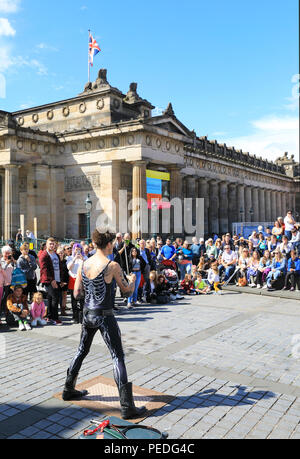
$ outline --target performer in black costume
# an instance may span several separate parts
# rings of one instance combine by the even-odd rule
[[[89,353],[95,334],[99,330],[111,354],[113,362],[114,378],[120,394],[121,413],[123,419],[138,418],[146,412],[146,407],[136,408],[134,403],[132,391],[132,383],[128,382],[120,329],[113,313],[112,295],[111,288],[114,278],[124,295],[131,296],[134,290],[135,282],[135,275],[127,276],[127,281],[119,264],[108,260],[107,256],[112,254],[115,235],[108,231],[104,232],[96,230],[93,234],[93,241],[97,247],[95,255],[85,261],[77,276],[74,291],[74,297],[85,295],[85,301],[83,313],[83,320],[80,344],[77,352],[69,367],[62,397],[66,401],[77,399],[86,395],[88,391],[77,391],[75,387],[77,378],[84,359]]]

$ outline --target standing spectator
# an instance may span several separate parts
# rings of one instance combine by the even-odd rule
[[[17,264],[17,268],[20,268],[23,273],[25,274],[27,283],[27,287],[24,289],[23,293],[26,297],[30,296],[30,300],[32,298],[33,294],[37,292],[37,280],[36,273],[37,265],[34,256],[29,254],[29,250],[28,245],[23,244],[20,248],[21,252],[21,256],[18,259]]]
[[[220,279],[223,272],[224,271],[225,271],[225,275],[224,280],[226,282],[232,276],[234,272],[236,267],[237,259],[235,251],[231,250],[229,245],[224,246],[224,252],[222,255],[222,262],[220,266],[219,267],[219,271]]]
[[[290,282],[291,286],[290,291],[294,291],[297,284],[298,290],[300,290],[300,260],[295,251],[293,250],[292,249],[290,258],[288,261],[287,273],[285,279],[285,285],[283,289],[286,290]]]
[[[39,251],[37,256],[39,260],[41,254],[46,250],[46,245],[47,245],[45,241],[44,243],[42,243]]]
[[[21,244],[23,240],[22,230],[19,227],[17,234],[16,232],[16,236],[15,240],[17,244]]]
[[[11,247],[7,246],[4,246],[1,251],[2,253],[2,257],[0,263],[0,267],[2,268],[2,272],[4,277],[4,282],[2,298],[0,311],[0,315],[1,315],[1,311],[6,313],[6,304],[7,298],[10,293],[10,287],[12,278],[12,274],[14,270],[15,260],[13,259]]]
[[[39,258],[40,266],[40,282],[45,288],[47,293],[48,305],[48,319],[51,324],[56,325],[62,325],[62,323],[58,317],[59,291],[59,285],[61,281],[61,264],[59,256],[56,253],[56,242],[54,238],[48,238],[46,245],[46,250],[41,253]]]
[[[66,312],[67,296],[68,292],[69,278],[69,271],[67,267],[67,256],[69,256],[69,250],[65,250],[69,248],[69,246],[65,247],[60,246],[57,250],[56,252],[60,259],[61,263],[61,277],[59,297],[59,302],[61,309],[61,315],[65,316]]]
[[[156,267],[153,266],[152,260],[149,249],[145,247],[147,246],[146,245],[145,240],[141,239],[139,244],[140,252],[140,256],[144,259],[145,263],[145,266],[143,271],[142,271],[145,282],[149,279],[149,275],[151,270],[154,270],[152,269]]]
[[[84,261],[87,260],[88,257],[84,255],[83,249],[81,245],[77,243],[74,243],[72,251],[72,256],[67,257],[67,268],[69,271],[69,283],[68,288],[71,293],[71,300],[73,315],[73,319],[74,323],[79,324],[77,323],[82,323],[83,315],[82,315],[84,303],[84,298],[77,300],[74,296],[74,289],[75,283],[79,269],[81,269]]]
[[[28,230],[26,230],[26,237],[30,242],[34,242],[36,239],[32,231]]]
[[[127,274],[129,274],[129,272],[127,272],[128,268],[128,259],[130,252],[133,247],[135,247],[133,243],[131,241],[131,237],[129,233],[126,233],[124,236],[123,241],[119,242],[119,237],[117,237],[117,240],[116,247],[120,256],[120,264],[123,271]],[[126,302],[127,304],[127,300],[126,298]]]
[[[128,302],[127,305],[128,309],[130,309],[134,306],[135,302],[137,304],[141,304],[138,300],[138,290],[140,285],[142,272],[144,271],[146,263],[145,262],[143,258],[139,253],[137,248],[133,247],[129,255],[128,261],[130,274],[134,274],[136,277],[135,281],[135,285],[133,295],[128,298]]]
[[[181,281],[185,280],[185,275],[191,273],[192,265],[192,260],[193,256],[192,252],[189,248],[189,244],[186,240],[183,244],[183,246],[178,248],[177,253],[179,254],[180,258],[178,262],[179,267],[181,276]]]
[[[211,238],[210,237],[207,241],[206,250],[206,255],[209,259],[212,254],[216,260],[218,256],[218,254],[217,256],[218,251],[213,242],[213,239]]]
[[[161,251],[161,255],[163,260],[169,260],[174,261],[176,257],[176,250],[174,246],[173,244],[172,246],[171,239],[167,237],[166,244],[162,247]]]
[[[259,240],[258,235],[256,231],[253,231],[249,238],[249,242],[252,242],[253,244],[253,248],[256,248],[258,246]]]
[[[288,209],[286,217],[284,219],[285,230],[285,234],[287,237],[289,242],[291,240],[292,236],[292,231],[294,228],[296,224],[296,222],[294,218],[293,219],[292,211]]]
[[[0,307],[1,305],[2,297],[3,297],[3,293],[6,281],[5,271],[2,268],[0,264]],[[1,318],[1,307],[0,308],[0,326],[2,325]]]
[[[260,232],[258,236],[259,237],[259,241],[257,247],[258,253],[259,251],[260,256],[263,256],[265,249],[266,251],[268,247],[267,242],[262,232]]]
[[[227,246],[229,245],[231,250],[234,250],[234,244],[229,233],[227,233],[224,238],[224,241],[222,243],[222,250],[224,251],[225,246]],[[219,238],[218,238],[214,241],[216,242]],[[218,255],[219,254],[217,254],[216,259]]]
[[[200,258],[200,249],[201,247],[199,242],[198,244],[198,241],[196,237],[193,237],[192,241],[193,243],[191,246],[192,256],[193,254],[192,261],[193,265],[198,265]]]
[[[285,225],[283,217],[278,217],[278,219],[277,219],[279,223],[279,224],[282,228],[282,232],[283,230],[282,234],[285,234]]]

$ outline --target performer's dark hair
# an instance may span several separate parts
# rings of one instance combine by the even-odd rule
[[[116,237],[116,234],[109,228],[99,228],[94,231],[92,237],[93,242],[96,244],[97,248],[101,249],[105,249],[109,243],[114,241]]]

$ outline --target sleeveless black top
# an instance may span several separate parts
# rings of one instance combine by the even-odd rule
[[[112,287],[112,282],[108,284],[105,282],[104,278],[111,260],[103,270],[96,278],[91,280],[85,275],[83,266],[82,271],[82,279],[85,292],[85,303],[84,307],[89,310],[93,311],[98,310],[109,310],[113,308],[112,296],[111,285]]]

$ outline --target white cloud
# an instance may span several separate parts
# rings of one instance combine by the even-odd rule
[[[250,123],[254,128],[254,133],[244,136],[229,138],[218,139],[219,142],[224,142],[229,146],[233,146],[237,149],[241,149],[245,152],[256,155],[257,157],[261,156],[270,160],[275,160],[286,152],[294,154],[297,159],[299,152],[299,118],[295,116],[281,116],[271,115],[273,116],[264,117],[260,119],[251,121]]]
[[[45,50],[57,52],[58,50],[58,49],[52,46],[45,43],[38,43],[40,44],[36,45],[37,50],[41,50],[41,51]]]
[[[13,13],[18,12],[20,4],[20,0],[0,0],[0,13],[6,13],[4,14]]]
[[[8,37],[9,36],[13,36],[17,33],[16,32],[11,25],[8,19],[6,18],[0,18],[0,36],[4,36]]]

